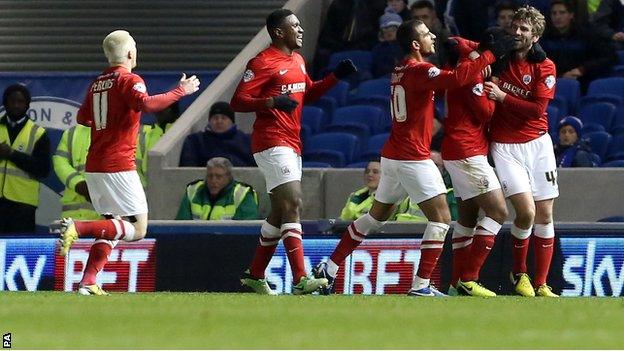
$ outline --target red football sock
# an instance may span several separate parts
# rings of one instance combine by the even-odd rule
[[[293,236],[289,236],[283,239],[283,244],[286,251],[287,255],[291,268],[294,282],[298,284],[302,277],[306,276],[304,261],[304,256],[302,243],[301,239]]]
[[[97,220],[95,221],[74,221],[76,229],[80,237],[88,236],[89,237],[93,237],[98,239],[115,240],[117,235],[117,230],[113,221],[115,220]],[[122,231],[123,229],[123,225],[121,225]]]
[[[348,229],[343,232],[341,239],[330,258],[333,262],[339,265],[344,261],[346,257],[350,255],[361,242],[352,238],[349,232],[349,228],[359,237],[364,238],[364,235],[356,231],[354,224],[350,224]]]
[[[481,267],[489,254],[494,244],[495,236],[490,234],[481,235],[478,229],[473,238],[472,248],[471,249],[469,262],[461,277],[462,281],[473,281],[478,280]]]
[[[535,272],[534,285],[537,287],[546,283],[549,270],[554,249],[554,238],[544,238],[533,236],[533,244],[535,259]]]
[[[255,278],[260,279],[264,279],[265,275],[265,271],[270,261],[273,256],[276,249],[277,245],[263,246],[260,244],[258,244],[250,268],[250,275]]]
[[[108,261],[108,258],[112,250],[112,246],[107,243],[101,242],[95,242],[91,247],[87,263],[86,264],[81,282],[79,283],[82,285],[92,285],[96,283],[96,276],[103,268]]]
[[[469,261],[472,243],[463,247],[455,248],[453,250],[452,265],[453,267],[452,272],[451,285],[455,287]],[[453,245],[461,245],[467,241],[472,240],[472,237],[461,237],[453,239]]]
[[[417,276],[423,279],[430,279],[432,273],[436,265],[440,255],[442,251],[442,248],[430,248],[422,249],[421,247],[421,254],[419,266],[417,273]]]
[[[513,262],[513,274],[522,273],[527,273],[526,259],[527,257],[529,245],[529,238],[525,239],[519,239],[513,236],[513,243],[512,241],[513,246],[512,250]]]

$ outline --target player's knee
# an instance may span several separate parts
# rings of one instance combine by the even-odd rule
[[[505,221],[508,215],[508,212],[506,206],[496,206],[486,211],[486,216],[492,219],[501,224]]]
[[[133,241],[140,240],[144,238],[146,236],[147,232],[147,217],[146,215],[144,216],[132,216],[127,218],[128,221],[131,222],[134,228],[134,234]]]
[[[535,209],[533,208],[525,208],[521,210],[518,210],[516,213],[515,222],[523,226],[523,227],[527,227],[531,226],[534,222],[535,218]]]

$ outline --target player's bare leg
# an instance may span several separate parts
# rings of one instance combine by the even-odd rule
[[[333,293],[333,284],[338,272],[340,264],[351,254],[370,232],[378,230],[394,211],[394,204],[387,204],[374,200],[371,208],[368,213],[359,218],[349,225],[347,229],[342,233],[340,241],[336,247],[330,258],[327,262],[320,262],[313,270],[314,276],[318,278],[326,278],[330,284],[325,288],[321,289],[321,294],[326,295]]]
[[[535,275],[534,284],[536,288],[536,296],[557,297],[557,295],[553,293],[551,288],[547,284],[547,278],[554,249],[554,239],[555,233],[553,223],[553,213],[554,199],[546,199],[548,200],[536,201],[535,204],[536,210],[533,241],[535,260]]]
[[[414,274],[412,286],[408,294],[412,296],[446,296],[430,285],[430,277],[436,265],[443,248],[445,237],[449,229],[449,225],[451,221],[451,217],[446,198],[446,194],[440,194],[430,199],[422,202],[418,204],[421,209],[429,221],[425,229],[421,243],[421,256],[417,272]]]
[[[513,246],[512,250],[513,258],[513,267],[510,278],[515,287],[515,292],[522,296],[529,297],[534,297],[535,293],[529,277],[527,273],[526,261],[529,247],[529,240],[535,218],[536,208],[531,193],[526,192],[513,195],[509,197],[516,214],[511,230],[513,238]]]
[[[474,296],[487,297],[492,297],[497,295],[495,293],[477,283],[479,272],[483,264],[494,244],[495,238],[502,226],[507,216],[507,212],[504,197],[500,189],[496,189],[471,199],[477,208],[483,209],[485,216],[476,223],[476,228],[470,248],[469,258],[466,265],[462,270],[458,287],[461,293]]]

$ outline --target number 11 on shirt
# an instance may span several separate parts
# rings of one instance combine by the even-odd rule
[[[93,116],[96,130],[101,130],[106,128],[108,108],[108,91],[102,91],[104,92],[93,93]]]

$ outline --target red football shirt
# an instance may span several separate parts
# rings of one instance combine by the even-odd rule
[[[444,121],[444,136],[441,148],[441,152],[443,160],[457,160],[479,155],[487,155],[488,151],[487,125],[493,114],[495,105],[494,101],[488,99],[484,91],[484,80],[482,74],[478,73],[470,84],[456,89],[451,89],[447,91],[447,99],[448,111],[447,116]]]
[[[296,52],[289,55],[271,45],[248,62],[245,72],[231,100],[231,105],[234,110],[240,112],[256,112],[256,119],[253,126],[252,137],[252,152],[256,153],[277,146],[288,146],[301,155],[302,148],[300,136],[301,122],[301,114],[304,103],[316,100],[337,83],[337,80],[332,73],[320,81],[313,82],[307,75],[304,58]],[[300,104],[290,113],[275,109],[266,108],[266,99],[289,92],[291,98]]]
[[[553,99],[555,92],[556,74],[555,65],[549,58],[541,63],[530,63],[525,60],[510,62],[509,68],[501,74],[498,85],[503,92],[526,101],[531,101],[536,98]],[[512,112],[503,104],[497,103],[490,127],[491,139],[496,142],[507,143],[524,143],[535,139],[548,132],[548,120],[545,111],[531,119],[520,116]]]
[[[107,69],[93,81],[87,92],[85,100],[78,112],[78,123],[91,127],[91,142],[86,162],[86,171],[109,173],[134,170],[136,142],[140,119],[141,111],[150,112],[161,110],[178,100],[184,95],[184,90],[179,86],[167,93],[151,96],[147,94],[145,83],[141,77],[120,66],[116,66]]]
[[[453,71],[442,70],[427,62],[420,62],[414,59],[405,59],[396,67],[391,77],[391,101],[392,127],[390,136],[383,148],[381,154],[384,158],[399,160],[422,160],[430,158],[430,147],[432,135],[434,112],[434,90],[455,88],[470,83],[481,70],[494,61],[494,56],[487,50],[477,60],[463,62]]]

